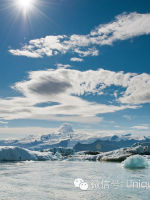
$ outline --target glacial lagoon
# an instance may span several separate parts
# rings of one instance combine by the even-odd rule
[[[26,161],[22,162],[4,162],[0,163],[0,200],[21,200],[19,199],[27,200],[78,200],[80,199],[85,200],[144,200],[149,200],[150,192],[150,168],[140,169],[136,169],[132,170],[123,168],[121,163],[111,162],[101,162],[79,161],[41,161],[43,162],[35,161]],[[74,183],[76,179],[80,179],[78,178],[82,179],[88,188],[84,188],[84,183],[82,188],[76,187]]]

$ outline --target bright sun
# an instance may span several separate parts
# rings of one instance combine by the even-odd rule
[[[26,11],[32,8],[33,6],[34,0],[16,0],[16,2],[19,8],[24,9],[22,10]]]

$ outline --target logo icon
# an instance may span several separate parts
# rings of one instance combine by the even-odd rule
[[[88,190],[88,183],[86,183],[82,178],[78,178],[74,180],[74,184],[76,188],[77,187],[84,191]]]

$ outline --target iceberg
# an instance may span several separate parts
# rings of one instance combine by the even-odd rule
[[[143,156],[139,155],[134,155],[129,157],[124,161],[123,162],[123,166],[126,168],[130,169],[134,169],[147,168],[149,166],[147,158]]]
[[[8,146],[4,146],[0,147],[0,161],[29,161],[31,160],[36,161],[53,160],[54,160],[53,155],[52,157],[52,153],[48,152],[41,152],[31,151],[20,147]]]

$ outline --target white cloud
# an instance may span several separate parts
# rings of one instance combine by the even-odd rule
[[[18,50],[13,50],[11,49],[8,51],[14,55],[18,55],[18,56],[22,55],[23,56],[36,58],[38,57],[49,56],[56,55],[60,52],[62,53],[66,53],[66,50],[67,52],[69,47],[68,47],[61,42],[66,38],[67,40],[67,36],[63,35],[60,35],[56,36],[47,36],[44,38],[37,39],[31,40],[30,40],[28,44],[24,45],[21,50],[17,49]]]
[[[148,130],[150,128],[148,126],[142,125],[138,125],[131,127],[132,129],[143,130]]]
[[[13,88],[15,88],[26,96],[35,95],[42,95],[43,99],[44,98],[43,96],[49,96],[55,95],[54,98],[61,93],[63,93],[63,95],[70,95],[72,94],[78,96],[83,95],[89,93],[93,94],[97,93],[98,94],[102,94],[103,90],[107,87],[108,87],[112,86],[110,85],[121,86],[128,89],[132,83],[132,79],[139,75],[132,73],[117,72],[101,69],[94,71],[95,70],[81,71],[69,69],[61,69],[53,70],[49,70],[37,71],[33,71],[29,73],[29,80],[27,81],[19,82],[15,84]],[[70,97],[74,98],[74,95]]]
[[[150,14],[141,14],[134,12],[133,13],[127,14],[122,14],[116,17],[116,20],[107,24],[101,25],[91,32],[91,35],[95,37],[96,35],[97,37],[97,43],[103,45],[109,44],[107,45],[109,45],[118,40],[124,40],[138,36],[144,35],[146,34],[150,34],[150,22],[149,24],[150,18]],[[99,37],[99,41],[98,39]]]
[[[40,58],[43,56],[41,54],[33,50],[31,51],[24,48],[25,49],[19,50],[20,49],[15,50],[11,49],[9,51],[11,54],[19,56],[25,56],[31,58]]]
[[[63,68],[61,69],[71,68],[71,65],[67,64],[64,64],[58,63],[56,64],[57,68]]]
[[[99,51],[98,50],[94,48],[90,48],[86,50],[81,50],[78,48],[73,50],[75,51],[73,52],[80,54],[78,55],[82,57],[91,56],[98,56],[99,55]]]
[[[70,61],[75,62],[83,62],[83,59],[82,58],[72,57],[70,60]]]
[[[25,80],[21,82],[18,82],[11,88],[15,89],[21,93],[21,97],[12,97],[4,99],[0,99],[0,119],[6,120],[19,119],[38,119],[47,120],[70,121],[86,123],[94,123],[102,120],[102,118],[97,116],[99,114],[115,112],[129,108],[134,109],[138,108],[138,106],[127,104],[126,105],[122,104],[115,105],[92,102],[82,99],[82,95],[93,94],[103,95],[103,90],[112,85],[128,88],[132,78],[138,75],[130,73],[116,72],[102,69],[96,70],[81,71],[69,69],[59,69],[55,70],[49,69],[50,70],[36,71],[29,72],[28,80]],[[39,105],[43,103],[47,103],[44,107]]]
[[[43,38],[31,40],[20,49],[11,49],[8,51],[14,55],[31,57],[36,58],[46,56],[51,56],[59,54],[59,53],[64,54],[68,52],[76,53],[80,56],[97,56],[98,54],[97,46],[108,45],[112,45],[115,41],[124,40],[139,36],[144,35],[150,34],[150,14],[141,14],[135,12],[127,14],[122,14],[116,17],[115,20],[109,23],[99,26],[86,35],[73,35],[69,36],[63,35],[54,36],[54,35]]]
[[[50,69],[49,70],[33,71],[29,72],[28,79],[16,83],[11,87],[21,93],[21,96],[0,99],[0,120],[25,119],[37,119],[48,120],[69,121],[85,123],[95,123],[103,119],[97,115],[101,114],[114,112],[126,109],[135,109],[141,107],[141,104],[150,102],[149,94],[150,82],[150,75],[145,73],[141,74],[118,72],[103,69],[95,70],[82,71],[70,69],[58,69],[54,70]],[[114,106],[112,103],[102,104],[101,101],[97,102],[91,102],[82,98],[82,95],[94,94],[101,95],[105,95],[105,91],[111,86],[115,86],[115,92],[117,87],[124,89],[118,92],[119,99],[116,95]],[[109,93],[110,97],[114,95],[114,91],[112,89],[112,93]],[[124,115],[124,117],[129,119],[129,117]]]
[[[139,75],[137,75],[133,77],[129,80],[127,89],[122,97],[119,99],[121,103],[137,104],[150,103],[150,75],[145,73]]]

